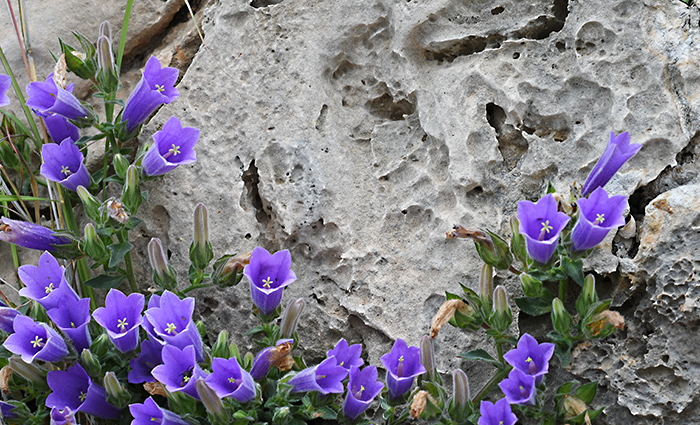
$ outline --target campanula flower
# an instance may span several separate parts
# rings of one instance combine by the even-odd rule
[[[542,378],[548,371],[549,362],[554,352],[554,344],[550,343],[545,343],[539,344],[535,338],[526,333],[521,336],[517,344],[517,348],[512,349],[504,354],[504,358],[510,365],[524,373],[535,377],[537,381],[535,385],[538,385]]]
[[[110,339],[117,349],[124,353],[134,350],[138,346],[139,338],[139,331],[142,320],[141,311],[142,313],[145,303],[145,298],[143,294],[137,293],[131,293],[128,297],[120,291],[111,288],[105,299],[105,307],[100,307],[93,312],[93,317],[98,324],[105,328]]]
[[[599,187],[592,192],[588,198],[582,198],[578,200],[579,211],[579,218],[571,234],[572,248],[575,252],[591,249],[600,243],[606,236],[610,230],[617,228],[625,224],[625,220],[622,214],[626,206],[626,197],[622,195],[611,196],[601,187]]]
[[[537,262],[544,264],[548,262],[556,249],[560,233],[571,218],[564,213],[557,211],[557,204],[552,194],[548,194],[535,203],[528,201],[519,201],[517,209],[517,213],[520,223],[519,231],[525,238],[528,255]]]
[[[57,370],[48,372],[47,379],[48,385],[53,392],[48,395],[45,403],[47,407],[55,407],[62,410],[67,408],[74,412],[81,412],[102,418],[115,420],[120,418],[120,410],[107,402],[105,389],[94,383],[78,362],[64,371]]]
[[[161,343],[148,340],[144,340],[141,344],[141,349],[138,357],[130,360],[129,365],[130,369],[128,375],[128,382],[133,383],[154,382],[155,380],[151,373],[154,367],[162,363],[162,350],[163,346]]]
[[[160,62],[152,55],[147,62],[141,79],[127,100],[122,116],[122,121],[127,121],[127,133],[131,133],[151,115],[157,108],[163,104],[168,104],[174,100],[179,96],[179,92],[174,86],[177,80],[179,73],[177,69],[170,67],[161,68]]]
[[[333,349],[327,352],[327,357],[335,357],[339,366],[343,367],[349,371],[352,366],[360,367],[364,364],[364,360],[360,358],[362,350],[361,344],[354,344],[349,346],[347,341],[343,337],[336,345]]]
[[[603,154],[589,175],[582,189],[582,195],[586,196],[597,188],[603,187],[622,166],[627,161],[637,153],[641,148],[642,144],[630,144],[630,138],[629,133],[624,132],[617,136],[612,131],[610,134],[610,140]]]
[[[19,295],[36,301],[48,310],[58,307],[63,301],[63,297],[69,297],[77,300],[78,296],[65,279],[65,268],[59,265],[58,261],[48,252],[44,252],[39,259],[38,266],[30,265],[24,265],[18,268],[18,275],[25,287],[19,290]]]
[[[515,368],[510,371],[507,379],[500,382],[499,386],[504,394],[509,404],[520,404],[535,405],[535,398],[536,394],[535,387],[535,377],[526,374]]]
[[[58,246],[69,244],[70,240],[64,237],[55,236],[54,231],[43,226],[28,222],[14,220],[4,217],[0,217],[0,240],[18,245],[26,248],[47,251],[56,251]]]
[[[10,104],[10,100],[7,93],[11,85],[11,79],[8,75],[4,75],[0,74],[0,107]]]
[[[198,129],[191,127],[183,127],[180,121],[175,117],[171,117],[164,125],[161,131],[156,132],[153,136],[154,143],[147,152],[142,162],[145,174],[149,176],[155,176],[164,174],[174,169],[179,165],[194,163],[196,160],[196,153],[194,149],[199,137],[200,133]]]
[[[47,311],[49,317],[63,333],[67,335],[72,341],[78,353],[81,353],[85,349],[89,349],[91,344],[91,339],[88,327],[91,318],[90,313],[90,298],[85,298],[79,299],[71,297],[64,297],[58,306]]]
[[[512,411],[510,405],[507,400],[504,398],[497,401],[495,404],[488,401],[482,401],[480,405],[480,413],[481,415],[478,422],[478,425],[514,425],[517,421],[517,416]]]
[[[181,300],[178,296],[169,291],[164,291],[158,302],[158,307],[150,307],[151,302],[145,314],[148,322],[146,326],[147,332],[150,329],[153,333],[151,337],[163,343],[183,349],[188,346],[193,346],[198,361],[204,360],[204,352],[201,337],[192,319],[192,315],[194,310],[194,298],[188,297]]]
[[[71,139],[74,142],[78,140],[80,136],[78,127],[73,124],[63,116],[56,114],[51,114],[43,117],[49,135],[54,142],[59,143],[67,138]]]
[[[291,269],[291,255],[288,250],[279,251],[271,255],[266,249],[257,246],[253,251],[250,258],[250,263],[245,266],[243,273],[250,281],[250,285],[253,302],[260,310],[263,315],[268,315],[276,309],[281,301],[283,289],[296,280],[296,275]]]
[[[272,366],[276,366],[279,368],[283,368],[289,357],[293,343],[293,339],[281,339],[276,342],[275,347],[268,347],[260,351],[255,358],[251,370],[251,375],[255,381],[259,381],[266,376]]]
[[[70,120],[81,122],[91,122],[91,114],[71,92],[71,87],[63,88],[57,86],[53,78],[53,73],[47,77],[46,82],[33,82],[27,85],[26,89],[28,97],[26,103],[27,106],[32,109],[40,116],[45,116],[54,113],[62,116]]]
[[[59,144],[49,143],[42,145],[42,157],[44,162],[41,166],[40,171],[41,175],[47,179],[58,183],[67,189],[72,191],[76,191],[78,186],[90,187],[90,176],[84,163],[84,156],[80,150],[71,139],[66,138]]]
[[[131,423],[133,425],[151,425],[155,424],[166,425],[190,425],[190,422],[185,421],[181,417],[167,409],[161,408],[150,396],[141,404],[130,404],[129,407],[130,412],[134,419]]]
[[[74,413],[71,409],[67,407],[62,409],[56,407],[52,407],[50,414],[50,425],[72,425],[77,423]]]
[[[3,345],[9,351],[20,356],[25,363],[32,363],[34,359],[50,362],[55,362],[60,360],[65,357],[69,353],[66,345],[62,337],[54,330],[44,323],[36,322],[27,316],[19,315],[15,317],[13,324],[14,333],[9,336]]]
[[[194,347],[188,346],[183,350],[171,345],[165,345],[162,352],[163,364],[157,366],[153,369],[152,374],[154,378],[164,385],[169,392],[176,392],[181,391],[195,398],[199,399],[195,386],[196,381],[200,378],[206,378],[206,373],[199,366],[196,360]]]
[[[420,362],[420,348],[413,346],[409,347],[403,339],[397,339],[389,353],[383,355],[380,359],[384,367],[387,371],[387,386],[389,390],[390,398],[395,399],[399,398],[410,390],[413,384],[413,378],[426,372],[425,368]]]
[[[3,302],[3,305],[0,309],[0,330],[9,333],[13,333],[14,331],[13,326],[13,322],[15,317],[20,314],[17,310],[6,306],[5,307]]]
[[[322,361],[319,365],[305,369],[288,381],[289,385],[293,386],[292,392],[305,392],[318,391],[322,394],[337,393],[342,393],[344,389],[342,382],[348,374],[347,370],[338,364],[333,356]]]
[[[12,419],[17,418],[20,416],[14,411],[17,407],[17,406],[8,402],[0,401],[0,409],[2,413],[2,417],[5,419]]]
[[[378,374],[376,366],[372,365],[368,366],[361,370],[356,365],[352,365],[349,372],[349,381],[346,396],[343,405],[343,411],[346,418],[354,420],[366,410],[374,399],[384,388],[384,384],[377,380]]]
[[[212,373],[206,378],[206,382],[209,387],[216,392],[219,398],[231,397],[242,403],[249,401],[255,397],[255,382],[250,374],[239,366],[237,359],[234,356],[228,359],[218,358],[213,358],[212,363]]]

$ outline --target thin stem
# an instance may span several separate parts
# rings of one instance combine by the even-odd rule
[[[22,91],[17,82],[1,47],[0,48],[0,60],[3,64],[7,75],[11,77],[12,85],[16,95],[23,109],[28,122],[33,132],[35,148],[40,151],[42,144],[42,138],[34,121],[34,118],[31,112],[27,106]]]
[[[132,8],[133,0],[128,0],[127,3],[122,28],[119,47],[118,53],[116,61],[116,67],[120,72],[127,34],[127,31],[130,17]]]
[[[561,279],[559,283],[559,295],[558,297],[562,303],[565,302],[568,279]]]
[[[77,259],[77,264],[78,272],[84,294],[87,293],[90,299],[91,308],[96,308],[96,302],[93,288],[89,286],[85,285],[85,283],[90,277],[89,270],[85,258]],[[79,234],[78,227],[73,211],[71,203],[69,198],[63,196],[63,191],[59,185],[58,191],[63,201],[61,203],[64,213],[66,228],[72,231],[76,234]]]
[[[473,405],[477,406],[482,399],[490,392],[492,388],[503,380],[508,374],[513,367],[509,365],[504,368],[499,370],[482,388],[472,400]]]
[[[133,268],[131,256],[131,251],[129,251],[125,254],[124,259],[126,267],[127,275],[132,293],[139,293],[138,287],[135,281],[134,273]],[[123,230],[119,232],[118,231],[117,236],[120,243],[128,242],[128,234],[126,230]]]
[[[15,18],[13,9],[10,0],[7,0],[8,11],[10,15],[15,31],[17,38],[18,43],[21,51],[28,77],[31,79],[32,75],[30,70],[21,36],[19,32],[17,22]]]
[[[203,288],[211,287],[214,285],[211,283],[205,283],[201,284],[191,285],[189,287],[179,292],[183,295],[193,290]]]
[[[496,344],[497,352],[499,361],[503,364],[504,364],[503,349],[503,342],[501,341],[497,341]]]

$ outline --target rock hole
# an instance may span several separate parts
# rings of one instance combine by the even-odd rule
[[[491,10],[491,14],[493,15],[497,15],[503,12],[504,12],[504,7],[500,6],[497,7]]]
[[[256,212],[256,220],[262,224],[266,224],[270,221],[271,217],[270,213],[266,212],[266,208],[269,211],[271,207],[264,205],[264,204],[259,192],[259,176],[257,167],[255,165],[255,160],[252,160],[247,170],[244,171],[242,175],[242,179],[247,190],[249,199]]]
[[[503,108],[493,103],[486,104],[486,115],[488,123],[495,129],[498,146],[507,168],[509,172],[515,167],[520,159],[528,149],[529,145],[522,135],[520,131],[510,124],[506,124],[507,116]]]
[[[251,7],[255,8],[259,8],[277,4],[281,3],[284,0],[252,0],[250,4]]]

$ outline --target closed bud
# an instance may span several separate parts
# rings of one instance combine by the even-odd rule
[[[460,369],[456,369],[453,373],[453,401],[456,409],[462,414],[467,407],[470,398],[470,392],[468,378],[465,372]]]
[[[91,258],[93,261],[98,262],[102,260],[105,256],[107,252],[104,244],[97,234],[94,226],[92,223],[88,223],[85,227],[84,234],[84,245],[83,250],[87,256]]]
[[[152,238],[148,245],[148,251],[149,261],[153,270],[153,280],[156,286],[166,290],[172,290],[176,288],[177,284],[176,274],[173,268],[169,266],[161,243],[158,238]]]
[[[196,327],[201,338],[205,338],[207,333],[206,331],[206,327],[203,321],[201,320],[197,320],[199,321],[195,322],[195,327]]]
[[[525,296],[530,297],[536,298],[543,294],[543,286],[541,281],[532,277],[526,273],[520,273],[519,277],[523,291]]]
[[[129,403],[131,396],[130,394],[118,380],[114,372],[110,371],[105,374],[104,381],[104,386],[107,396],[107,401],[111,404],[121,409],[126,407]]]
[[[526,244],[524,236],[520,233],[519,228],[520,223],[517,216],[512,216],[509,223],[511,232],[511,243],[510,245],[512,254],[514,255],[516,259],[525,264],[527,257],[527,253]]]
[[[488,264],[484,264],[481,271],[479,285],[479,295],[484,306],[490,306],[492,301],[493,285],[493,267]]]
[[[494,291],[493,300],[493,310],[490,319],[491,325],[500,332],[505,332],[512,322],[512,312],[509,304],[507,292],[505,287],[499,284]]]
[[[32,364],[25,363],[19,356],[12,356],[9,360],[9,366],[13,372],[21,376],[26,380],[33,383],[40,384],[44,384],[46,381],[45,375],[41,369],[32,363]]]
[[[431,336],[425,335],[420,339],[419,345],[420,351],[420,362],[426,370],[426,376],[429,381],[435,381],[436,375],[436,369],[433,345]]]
[[[112,30],[109,21],[104,21],[100,24],[99,33],[99,37],[103,36],[107,37],[110,42],[113,38],[112,37]]]
[[[193,266],[199,270],[204,270],[213,258],[213,250],[209,240],[208,227],[208,212],[205,206],[201,202],[195,207],[194,214],[194,240],[190,247],[190,259]]]
[[[277,407],[274,412],[272,420],[273,423],[287,423],[291,413],[289,407],[285,406],[283,407]]]
[[[130,165],[127,170],[125,184],[122,191],[122,201],[123,203],[132,215],[136,213],[142,203],[142,196],[139,184],[138,170],[136,166]]]
[[[242,273],[245,265],[249,264],[252,252],[251,252],[237,256],[227,255],[222,257],[215,262],[214,267],[214,272],[212,275],[212,280],[214,284],[222,288],[230,287],[237,284],[241,279],[243,275]]]
[[[306,305],[305,301],[301,298],[297,299],[291,298],[287,305],[287,306],[282,314],[280,324],[280,332],[281,338],[292,338],[295,332],[301,315]]]
[[[120,154],[115,154],[113,160],[113,166],[117,175],[122,179],[126,179],[127,171],[130,165],[128,161],[124,156]]]
[[[198,396],[209,413],[211,415],[219,421],[223,421],[224,424],[227,419],[227,413],[224,408],[223,404],[221,400],[214,390],[211,389],[206,383],[204,378],[201,378],[196,381],[195,386]]]
[[[81,360],[80,362],[88,374],[93,376],[97,376],[101,375],[101,366],[98,359],[98,356],[94,355],[92,350],[84,349],[83,350],[80,355]],[[96,347],[96,343],[102,345],[103,341],[99,338],[103,336],[107,337],[107,342],[109,342],[109,338],[104,334],[101,335],[94,341],[90,348]],[[105,350],[103,356],[107,351]]]
[[[86,188],[82,186],[78,186],[76,191],[83,205],[85,212],[89,218],[96,222],[103,225],[107,218],[101,210],[101,204]]]
[[[229,338],[228,332],[222,329],[219,333],[216,341],[212,347],[211,357],[228,359],[230,355],[229,344],[228,342]]]
[[[111,43],[110,39],[105,36],[100,36],[97,41],[96,46],[98,60],[98,64],[101,72],[105,73],[105,75],[114,71],[114,60]]]
[[[576,307],[580,317],[586,317],[589,307],[597,302],[598,302],[598,296],[596,290],[595,284],[595,280],[594,276],[589,274],[590,275],[585,276],[583,289],[576,302]]]
[[[556,332],[566,337],[570,337],[570,332],[573,321],[571,315],[567,312],[559,298],[555,298],[552,302],[552,316],[553,326]]]

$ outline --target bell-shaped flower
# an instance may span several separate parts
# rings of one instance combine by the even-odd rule
[[[354,366],[360,367],[364,364],[364,360],[360,358],[362,350],[361,344],[354,344],[349,346],[347,341],[343,337],[336,345],[333,349],[327,352],[327,356],[336,358],[338,366],[341,366],[350,371],[351,367]]]
[[[605,185],[620,168],[626,162],[638,152],[642,146],[641,144],[630,144],[630,136],[626,131],[617,136],[612,131],[610,135],[610,140],[603,154],[592,170],[582,188],[582,195],[586,196],[594,190]]]
[[[26,103],[26,105],[40,115],[45,116],[55,113],[73,121],[90,121],[91,114],[69,90],[57,86],[53,78],[53,73],[47,77],[46,82],[33,82],[27,85],[26,89],[28,97]]]
[[[344,389],[342,382],[348,374],[347,370],[341,366],[337,366],[337,362],[334,356],[326,359],[318,365],[303,370],[293,377],[288,381],[289,385],[293,386],[291,392],[305,392],[318,391],[322,394],[337,393],[342,393]]]
[[[499,386],[504,394],[509,404],[520,404],[535,405],[535,398],[536,394],[535,387],[535,377],[524,373],[514,367],[509,374],[507,379],[500,382]]]
[[[174,169],[180,165],[192,163],[196,162],[196,153],[194,149],[199,137],[200,131],[192,127],[183,127],[180,121],[175,117],[171,117],[164,125],[161,131],[156,132],[153,136],[154,143],[147,152],[142,162],[144,173],[149,176],[155,176],[164,174]]]
[[[150,397],[148,397],[143,404],[130,404],[129,407],[130,412],[134,419],[131,423],[131,425],[151,425],[155,424],[166,425],[190,425],[190,422],[186,421],[176,414],[166,409],[162,408]]]
[[[68,407],[61,409],[53,407],[50,413],[50,425],[72,425],[77,423],[74,412]]]
[[[35,359],[50,362],[56,362],[62,359],[69,353],[66,345],[62,337],[54,330],[44,323],[36,322],[27,316],[19,315],[14,318],[13,325],[14,333],[9,336],[3,345],[9,351],[20,356],[25,363],[32,363]]]
[[[260,310],[263,315],[268,315],[274,311],[280,304],[284,287],[290,284],[296,280],[296,275],[291,269],[291,255],[288,250],[279,251],[271,255],[266,249],[257,246],[253,251],[250,258],[250,263],[245,266],[243,273],[250,281],[250,285],[253,302]]]
[[[70,240],[64,237],[55,236],[54,231],[43,226],[28,222],[12,220],[5,217],[0,217],[0,240],[11,243],[30,249],[49,251],[56,251],[58,246],[69,244]]]
[[[0,74],[0,107],[5,106],[10,104],[10,100],[7,93],[11,85],[11,79],[8,75],[4,75]]]
[[[154,382],[155,380],[151,373],[155,366],[162,364],[162,350],[163,346],[161,343],[148,340],[144,340],[141,344],[141,349],[139,354],[136,358],[129,360],[129,365],[130,369],[128,375],[128,382],[133,383]]]
[[[18,276],[25,286],[18,292],[22,296],[34,300],[43,306],[46,310],[50,310],[61,305],[64,297],[69,297],[77,300],[78,296],[65,279],[65,268],[59,265],[58,261],[48,252],[44,252],[39,259],[38,266],[30,265],[24,265],[19,267],[18,272]]]
[[[122,121],[127,121],[127,133],[131,133],[151,115],[157,108],[163,104],[168,104],[174,100],[179,96],[179,92],[174,86],[177,80],[179,73],[177,69],[170,67],[161,68],[160,62],[152,55],[147,62],[141,79],[127,100],[122,116]]]
[[[93,317],[98,324],[105,328],[110,339],[117,349],[124,353],[134,350],[138,346],[139,338],[139,331],[142,321],[141,313],[145,304],[145,298],[143,294],[137,293],[132,293],[128,297],[120,291],[112,288],[107,295],[105,301],[105,307],[100,307],[93,312]]]
[[[275,347],[267,347],[259,352],[254,359],[250,374],[256,382],[264,378],[267,374],[272,366],[277,366],[278,368],[285,364],[290,356],[291,349],[293,344],[293,339],[281,339],[276,342]]]
[[[426,372],[425,368],[420,362],[420,348],[413,346],[409,347],[403,339],[397,339],[389,353],[383,355],[380,359],[384,367],[387,371],[387,385],[391,399],[397,399],[406,393],[411,389],[415,377]]]
[[[560,233],[571,219],[564,213],[557,211],[557,203],[552,194],[549,194],[541,198],[536,204],[530,201],[519,201],[517,209],[517,213],[520,224],[519,231],[525,238],[528,255],[537,262],[544,264],[549,261],[556,249]]]
[[[72,340],[77,352],[80,353],[85,349],[89,349],[91,344],[91,339],[88,327],[91,318],[90,313],[90,298],[77,299],[72,297],[64,297],[61,303],[56,307],[47,311],[47,314],[60,330]]]
[[[504,398],[497,401],[495,404],[488,401],[482,401],[480,405],[480,417],[478,421],[478,425],[514,425],[517,421],[517,416],[512,412],[511,407],[507,400]]]
[[[169,291],[164,291],[158,302],[158,307],[150,307],[150,299],[149,302],[149,307],[146,311],[147,325],[146,330],[153,332],[152,337],[162,343],[174,346],[183,349],[188,346],[192,346],[195,350],[197,361],[203,361],[204,357],[203,347],[201,337],[192,318],[195,300],[191,297],[181,299],[175,294]]]
[[[160,308],[160,300],[161,296],[155,293],[150,296],[147,307],[147,309],[143,317],[142,326],[147,333],[151,339],[158,341],[162,344],[154,329],[153,324],[151,324],[148,318],[148,311],[153,308]]]
[[[0,309],[0,330],[9,333],[14,333],[13,323],[16,316],[20,314],[16,309],[8,307],[3,303]]]
[[[90,176],[84,163],[84,156],[80,150],[71,139],[65,138],[60,144],[50,143],[44,144],[42,148],[42,157],[44,162],[41,166],[40,171],[41,175],[47,179],[58,183],[67,189],[72,191],[76,191],[78,186],[90,187]]]
[[[521,336],[517,344],[517,348],[512,349],[503,355],[504,358],[510,365],[524,373],[535,377],[537,381],[536,386],[542,378],[548,371],[549,362],[554,352],[554,344],[550,343],[545,343],[539,344],[535,338],[526,333]]]
[[[196,360],[194,347],[188,346],[183,350],[171,345],[167,345],[163,347],[162,354],[163,364],[157,366],[153,369],[152,374],[154,378],[164,385],[169,392],[176,392],[181,391],[199,400],[195,385],[196,381],[200,378],[206,378],[206,374],[199,366]]]
[[[366,410],[374,399],[384,388],[384,384],[377,380],[378,374],[376,366],[372,365],[368,366],[361,370],[355,365],[350,367],[349,376],[349,381],[346,396],[343,405],[343,413],[347,419],[354,420]]]
[[[599,244],[606,236],[610,230],[617,228],[625,224],[625,220],[622,214],[626,206],[626,197],[622,195],[611,196],[601,187],[599,187],[592,192],[588,198],[582,198],[578,200],[579,211],[579,218],[571,234],[572,246],[573,251],[578,252],[587,250],[592,248]]]
[[[213,358],[212,363],[212,373],[206,377],[206,384],[215,392],[219,398],[231,397],[242,403],[248,402],[255,397],[255,383],[250,373],[241,368],[236,358],[234,357],[228,359],[218,358]]]
[[[68,138],[74,142],[78,140],[80,136],[78,127],[73,124],[63,116],[56,114],[50,114],[50,115],[43,117],[49,135],[54,142],[58,143]]]
[[[80,412],[106,419],[116,420],[120,418],[120,410],[107,402],[105,389],[94,383],[78,362],[64,371],[57,370],[48,372],[47,379],[48,385],[53,392],[46,398],[45,406],[62,410],[67,408],[74,412]]]

